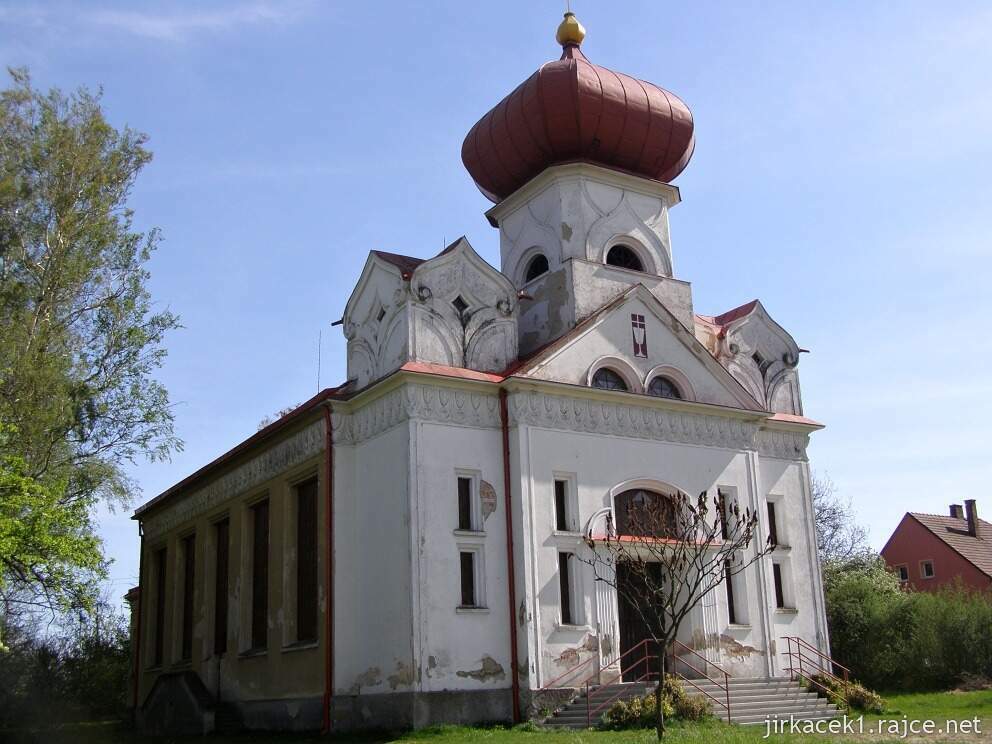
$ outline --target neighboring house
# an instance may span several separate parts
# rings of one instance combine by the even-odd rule
[[[786,674],[788,637],[800,637],[823,652],[829,650],[805,448],[820,425],[803,414],[798,374],[799,346],[756,300],[715,317],[695,314],[690,283],[674,276],[668,213],[681,199],[671,180],[686,166],[693,148],[693,120],[685,103],[660,88],[588,63],[570,13],[561,30],[562,59],[547,63],[476,125],[465,140],[462,160],[482,190],[497,203],[485,215],[500,235],[500,270],[485,262],[463,237],[428,260],[373,250],[344,309],[348,381],[313,398],[135,511],[141,534],[140,592],[133,593],[136,719],[148,730],[205,730],[233,720],[252,728],[337,729],[519,719],[541,687],[581,682],[563,675],[618,667],[618,655],[641,644],[645,628],[577,556],[633,503],[681,493],[738,503],[760,517],[753,553],[770,541],[775,550],[705,598],[681,629],[680,640],[739,677],[765,678]]]
[[[977,589],[992,589],[992,524],[979,518],[975,500],[966,500],[963,505],[951,504],[948,516],[919,513],[906,513],[882,550],[881,555],[904,584],[918,590],[931,591],[959,580],[965,585]]]

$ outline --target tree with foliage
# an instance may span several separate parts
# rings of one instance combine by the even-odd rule
[[[604,535],[587,535],[588,554],[579,558],[593,568],[595,580],[607,583],[640,618],[657,652],[657,680],[665,680],[665,660],[671,651],[682,623],[706,595],[750,566],[773,549],[772,544],[758,545],[756,539],[757,515],[748,508],[742,509],[737,501],[726,502],[722,494],[711,501],[705,491],[694,499],[678,491],[668,494],[637,490],[618,497],[617,524],[608,515]],[[659,740],[663,737],[665,724],[662,688],[660,683],[656,690],[656,729]]]
[[[140,457],[162,459],[182,445],[173,433],[173,418],[166,389],[152,377],[164,358],[163,337],[179,323],[169,311],[155,311],[147,286],[147,261],[159,242],[159,231],[137,231],[128,199],[137,175],[151,159],[144,134],[111,126],[102,112],[100,95],[82,89],[67,95],[56,89],[45,93],[34,89],[26,70],[10,70],[11,86],[0,93],[0,598],[4,614],[39,606],[53,610],[90,606],[107,563],[95,530],[94,511],[100,501],[117,507],[128,504],[133,488],[123,468]]]
[[[813,475],[811,486],[815,528],[820,559],[822,563],[833,562],[854,562],[859,564],[872,559],[874,555],[868,544],[868,530],[858,523],[850,498],[845,500],[839,496],[835,485],[828,476]]]

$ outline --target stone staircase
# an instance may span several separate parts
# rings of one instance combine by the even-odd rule
[[[817,720],[834,718],[839,712],[836,706],[787,677],[777,678],[731,678],[729,682],[730,696],[730,722],[743,725],[762,725],[769,719]],[[721,701],[726,699],[726,688],[710,680],[693,680],[700,690],[685,682],[684,686],[688,694],[700,696],[705,692]],[[726,708],[711,701],[711,709],[714,715],[727,721]]]
[[[730,722],[743,725],[762,725],[769,719],[817,720],[834,718],[839,712],[836,706],[786,677],[782,678],[730,678]],[[654,690],[654,683],[620,683],[589,688],[589,709],[603,708],[588,718],[595,727],[611,705],[603,705],[612,699],[627,700],[643,696]],[[544,721],[545,726],[559,728],[582,729],[587,727],[587,700],[584,692]],[[721,701],[726,699],[726,690],[715,682],[707,680],[692,680],[696,687],[688,683],[683,683],[688,694],[702,696],[704,692]],[[712,713],[727,721],[726,708],[710,700]]]

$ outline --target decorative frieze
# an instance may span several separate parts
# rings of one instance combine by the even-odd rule
[[[564,429],[588,433],[641,438],[738,450],[755,448],[755,438],[759,429],[758,423],[729,417],[664,410],[648,406],[639,406],[529,391],[510,395],[509,404],[512,422],[557,429]]]
[[[806,450],[809,440],[809,434],[770,430],[762,430],[758,433],[757,442],[757,448],[760,456],[774,458],[805,461],[807,459]]]
[[[317,421],[290,437],[262,451],[256,456],[186,497],[176,497],[175,503],[161,511],[144,520],[145,535],[152,537],[162,534],[208,511],[232,497],[247,491],[298,465],[324,449],[324,421]]]

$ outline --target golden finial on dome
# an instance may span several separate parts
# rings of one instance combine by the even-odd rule
[[[572,45],[579,46],[585,37],[586,33],[585,29],[575,16],[573,12],[569,11],[564,14],[564,18],[557,30],[556,39],[562,46]]]

